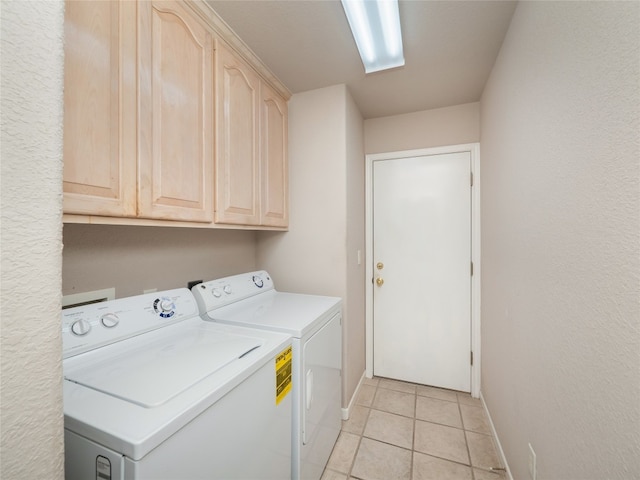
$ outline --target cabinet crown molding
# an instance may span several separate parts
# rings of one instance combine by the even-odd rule
[[[291,98],[291,93],[287,87],[283,84],[269,68],[216,12],[210,4],[202,0],[185,0],[185,2],[211,29],[218,39],[223,41],[254,68],[263,79],[281,96],[287,101]]]

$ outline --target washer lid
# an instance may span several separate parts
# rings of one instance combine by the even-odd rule
[[[122,341],[117,352],[112,348],[109,356],[85,354],[83,363],[65,371],[65,379],[89,388],[147,408],[156,407],[165,403],[208,376],[237,360],[249,352],[261,346],[265,342],[258,338],[226,333],[208,331],[196,325],[178,330],[172,337],[154,338],[151,342],[142,344],[137,341]]]

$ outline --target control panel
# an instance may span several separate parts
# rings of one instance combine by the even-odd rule
[[[70,308],[62,311],[63,354],[64,358],[88,351],[136,335],[172,324],[184,319],[198,316],[198,307],[193,295],[187,288],[152,293]]]
[[[195,297],[201,312],[207,312],[265,292],[274,289],[274,284],[269,274],[265,271],[255,271],[201,283],[193,287],[192,291]]]

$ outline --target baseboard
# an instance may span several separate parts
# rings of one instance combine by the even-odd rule
[[[480,399],[486,415],[488,419],[492,433],[493,437],[495,440],[501,462],[505,469],[508,480],[514,480],[512,475],[505,456],[504,451],[502,447],[499,439],[492,419],[481,391],[480,394]]]
[[[354,392],[347,407],[342,409],[342,420],[348,420],[350,417],[350,413],[353,406],[354,405],[359,393],[359,391],[366,377],[366,370],[362,375]]]

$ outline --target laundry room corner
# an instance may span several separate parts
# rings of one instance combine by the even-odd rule
[[[337,85],[293,95],[289,103],[290,213],[290,225],[287,233],[257,232],[257,265],[270,273],[277,282],[276,288],[294,292],[338,296],[343,299],[343,381],[342,404],[343,408],[349,405],[364,371],[365,326],[364,321],[364,130],[363,119],[346,85]]]

